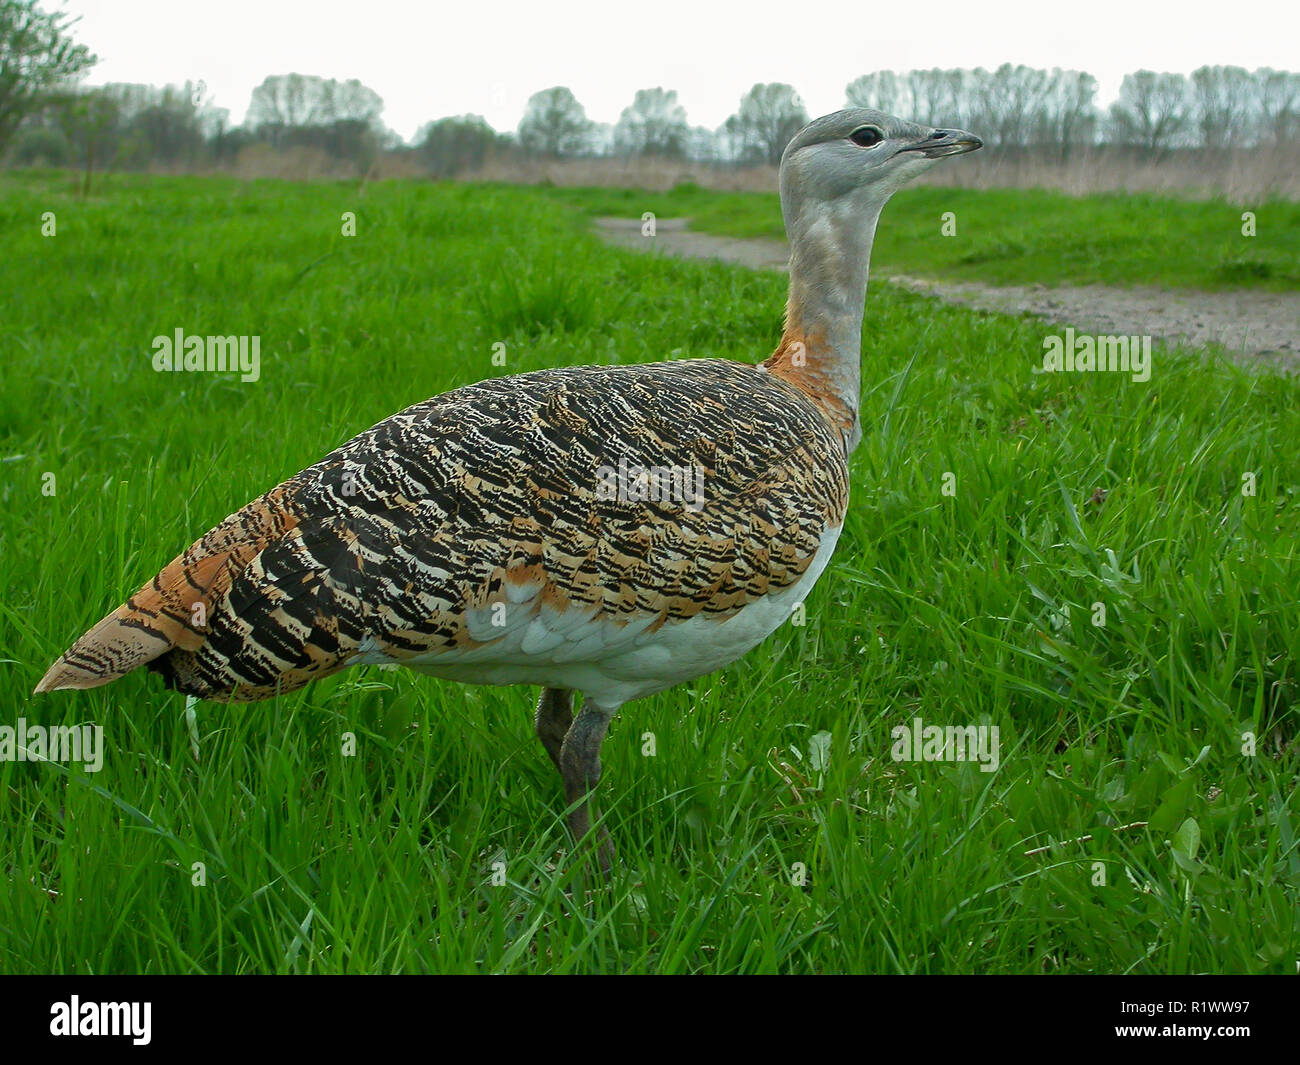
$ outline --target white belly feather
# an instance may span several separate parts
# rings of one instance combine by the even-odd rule
[[[519,610],[514,607],[528,604],[538,590],[516,589],[501,609],[484,608],[467,619],[471,636],[490,641],[472,649],[440,652],[401,660],[401,664],[437,677],[461,682],[503,685],[519,684],[574,689],[599,706],[612,708],[720,668],[741,657],[784,623],[806,596],[829,562],[842,527],[826,529],[816,553],[798,583],[747,605],[724,622],[703,614],[685,620],[669,621],[652,632],[653,617],[621,623],[580,611]],[[348,664],[382,664],[394,661],[366,641]]]

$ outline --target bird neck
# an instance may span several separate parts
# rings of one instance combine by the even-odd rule
[[[817,211],[790,211],[785,221],[790,244],[789,292],[783,334],[776,352],[764,364],[770,372],[790,382],[810,396],[844,434],[850,451],[862,435],[859,426],[861,335],[871,248],[882,204],[866,206],[847,197],[834,203],[818,205]]]

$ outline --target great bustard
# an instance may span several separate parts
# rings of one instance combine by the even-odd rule
[[[860,337],[871,244],[879,215],[890,194],[941,158],[982,146],[970,133],[925,127],[871,110],[850,109],[819,118],[793,137],[779,169],[783,215],[791,247],[789,294],[781,345],[761,366],[711,359],[547,370],[485,381],[427,400],[381,422],[221,522],[80,639],[50,668],[35,690],[96,688],[145,664],[183,693],[219,700],[262,700],[357,663],[399,663],[439,677],[476,683],[540,685],[535,730],[563,778],[575,840],[589,832],[588,796],[600,777],[599,751],[610,720],[623,704],[725,666],[750,650],[786,620],[825,568],[841,530],[848,498],[848,455],[859,440]],[[602,832],[600,862],[607,867],[613,850]]]

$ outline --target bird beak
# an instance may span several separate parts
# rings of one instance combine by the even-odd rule
[[[982,140],[973,134],[960,130],[935,129],[929,136],[913,144],[899,150],[896,155],[905,152],[917,151],[929,158],[938,158],[965,153],[979,149],[983,146]]]

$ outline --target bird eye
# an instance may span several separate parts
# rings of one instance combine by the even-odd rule
[[[883,140],[883,133],[878,129],[871,126],[865,126],[857,129],[850,134],[849,139],[856,145],[864,148],[873,146]]]

